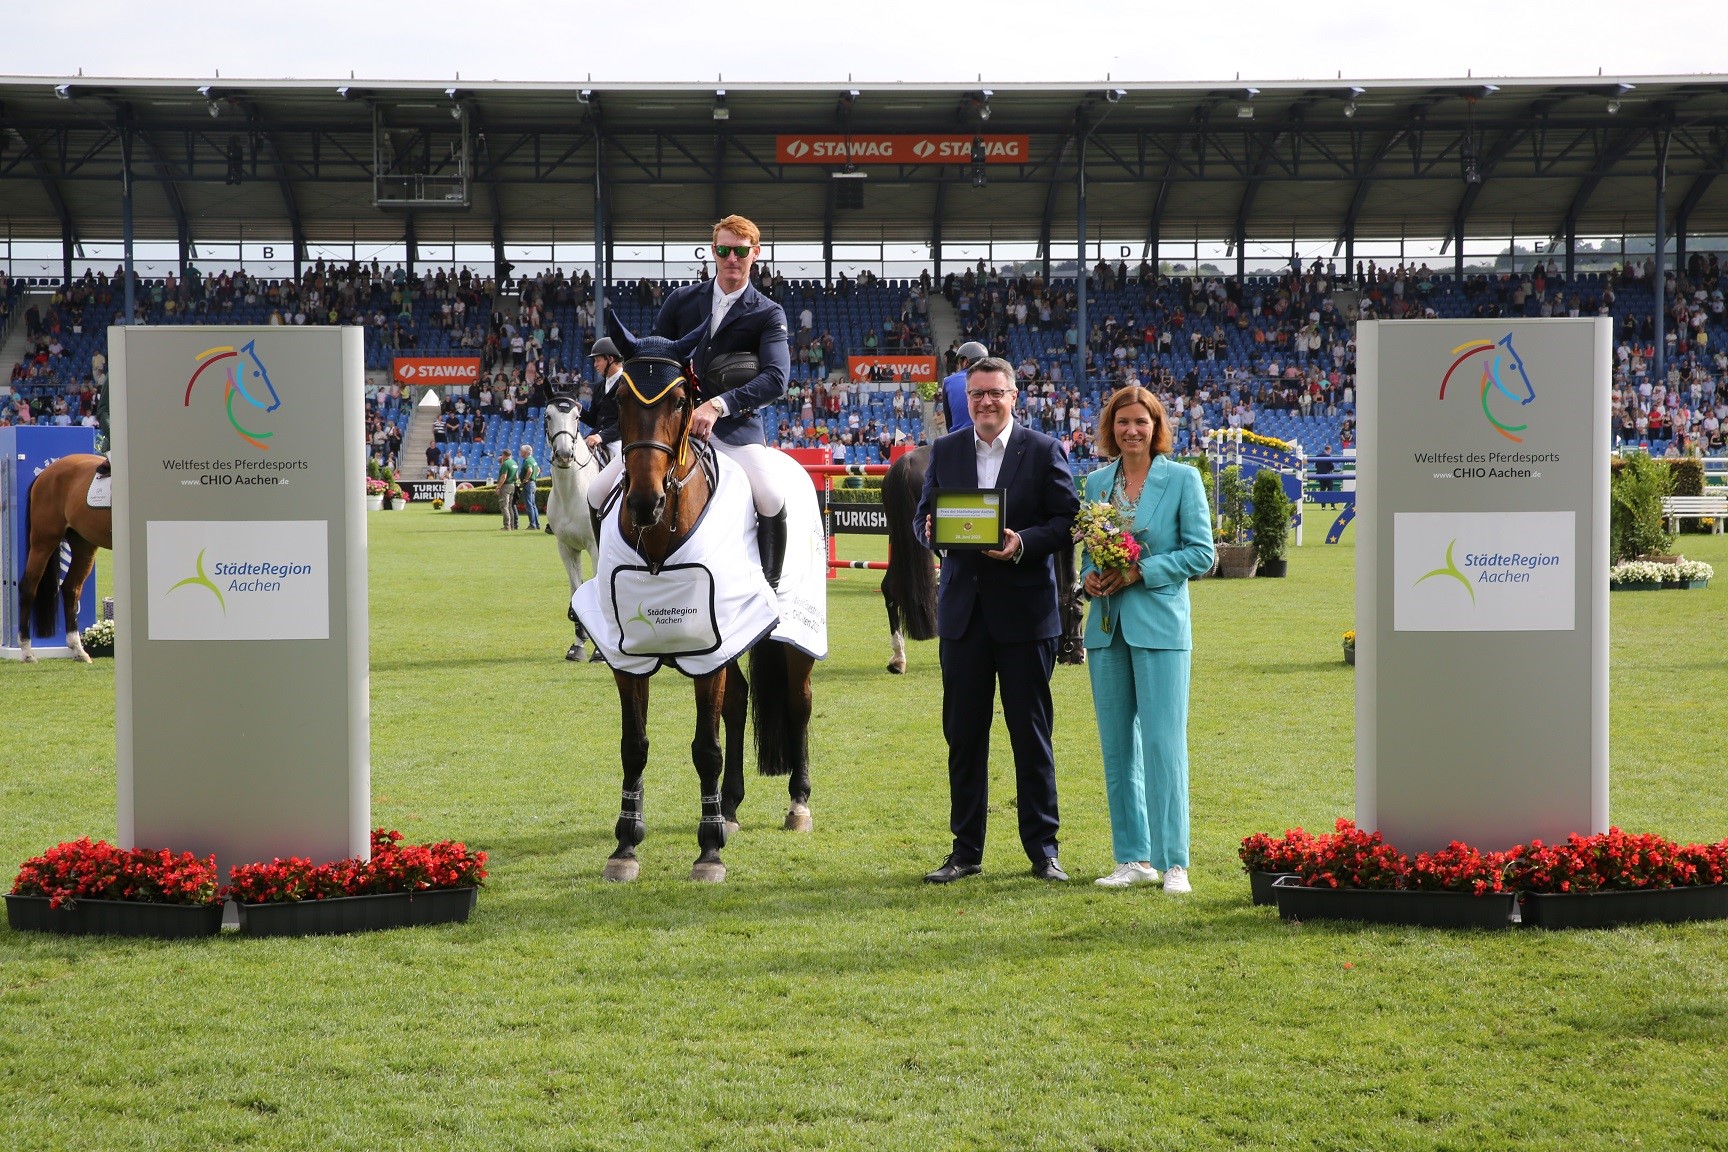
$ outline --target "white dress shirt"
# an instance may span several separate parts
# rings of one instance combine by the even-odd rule
[[[736,291],[730,294],[723,293],[716,277],[713,289],[713,302],[711,312],[710,335],[715,334],[729,311],[749,286],[748,280]]]
[[[997,480],[1014,425],[1011,417],[996,438],[987,442],[974,434],[974,445],[976,456],[978,484],[980,488],[993,488],[997,486]]]

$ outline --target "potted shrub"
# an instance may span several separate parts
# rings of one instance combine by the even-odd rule
[[[214,856],[199,858],[190,853],[175,854],[165,850],[127,849],[86,838],[58,845],[24,863],[6,900],[9,926],[15,930],[81,935],[88,934],[174,938],[214,935],[220,931],[224,896],[219,887]]]
[[[1611,563],[1640,559],[1671,563],[1675,560],[1669,554],[1674,539],[1668,532],[1662,509],[1662,500],[1673,493],[1673,476],[1666,466],[1641,452],[1631,452],[1622,457],[1612,476],[1610,538]]]
[[[1352,629],[1343,633],[1342,641],[1345,663],[1351,666],[1355,666],[1356,646],[1356,631]]]
[[[388,490],[388,485],[381,479],[369,475],[364,482],[364,489],[366,494],[368,510],[379,511],[383,509],[383,503]]]
[[[1285,577],[1287,562],[1286,555],[1292,504],[1285,492],[1281,475],[1272,469],[1264,468],[1257,473],[1252,486],[1252,507],[1251,521],[1259,576]]]
[[[1230,465],[1221,471],[1218,478],[1217,508],[1219,519],[1219,530],[1216,548],[1219,560],[1218,573],[1222,578],[1253,577],[1255,569],[1255,546],[1247,539],[1250,527],[1249,504],[1250,496],[1249,487],[1237,465]]]

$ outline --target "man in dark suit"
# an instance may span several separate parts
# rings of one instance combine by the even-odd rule
[[[681,287],[669,295],[658,314],[651,334],[675,340],[702,326],[707,332],[690,357],[700,401],[692,420],[691,435],[710,439],[714,446],[742,466],[751,483],[758,519],[758,544],[765,575],[772,586],[778,587],[787,541],[784,497],[763,472],[769,450],[758,410],[785,395],[790,366],[787,319],[782,307],[756,289],[751,272],[760,253],[760,230],[751,220],[732,214],[715,225],[712,235],[716,269],[715,280]]]
[[[1054,554],[1069,544],[1079,501],[1065,454],[1057,441],[1013,421],[1016,388],[1013,367],[1001,358],[985,357],[968,367],[966,401],[973,425],[935,440],[914,527],[924,545],[930,546],[936,493],[947,488],[1003,488],[1004,546],[988,551],[949,550],[941,567],[937,625],[944,690],[943,729],[948,746],[953,847],[944,864],[924,877],[930,883],[946,883],[980,872],[986,828],[989,740],[998,684],[1016,766],[1018,831],[1036,877],[1059,882],[1068,879],[1057,858],[1058,811],[1052,745],[1052,705],[1049,685],[1061,632]]]

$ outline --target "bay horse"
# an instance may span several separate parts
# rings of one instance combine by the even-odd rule
[[[591,572],[598,575],[599,545],[588,503],[588,492],[600,471],[599,461],[583,437],[580,425],[582,407],[573,395],[554,394],[544,412],[544,431],[551,462],[552,489],[548,500],[547,526],[557,541],[560,557],[566,570],[572,597],[583,582],[581,554],[587,553]],[[566,660],[580,661],[588,638],[572,607],[567,613],[575,628],[575,640],[566,652]],[[597,646],[590,660],[603,660]]]
[[[83,648],[77,623],[82,589],[92,570],[98,548],[112,550],[112,513],[110,508],[90,508],[86,501],[92,478],[105,457],[91,454],[75,454],[54,460],[32,481],[26,512],[27,559],[19,587],[20,639],[23,663],[35,662],[30,635],[48,636],[54,629],[55,592],[62,604],[67,644],[74,658],[88,664],[94,662]],[[63,541],[70,546],[70,561],[62,573],[60,551]]]
[[[691,880],[721,882],[727,874],[719,853],[737,827],[737,812],[744,795],[743,750],[746,709],[753,710],[757,767],[762,776],[787,775],[790,805],[783,826],[798,831],[810,830],[808,745],[813,657],[790,644],[765,636],[750,648],[747,680],[736,658],[709,674],[693,676],[697,726],[690,753],[700,782],[699,856],[692,867]],[[713,447],[689,435],[697,397],[695,383],[686,376],[682,363],[704,332],[699,329],[676,342],[655,336],[636,338],[619,324],[612,337],[625,354],[624,377],[618,389],[623,463],[622,495],[615,514],[617,528],[652,571],[658,571],[690,535],[713,497],[718,476]],[[640,869],[635,850],[645,837],[642,779],[649,751],[648,705],[650,677],[613,669],[621,710],[622,807],[615,828],[617,846],[603,869],[607,880],[634,881]]]
[[[891,635],[891,658],[886,667],[888,672],[901,675],[906,669],[905,638],[923,642],[936,636],[937,579],[935,554],[920,543],[913,531],[913,522],[932,454],[926,445],[896,459],[882,481],[882,502],[889,529],[889,557],[881,587]],[[1078,576],[1074,544],[1055,553],[1061,627],[1057,659],[1060,664],[1082,665],[1086,662],[1083,641],[1085,597]]]

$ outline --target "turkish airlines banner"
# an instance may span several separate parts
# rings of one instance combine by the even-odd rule
[[[851,136],[821,134],[817,135],[780,135],[776,137],[776,157],[779,164],[816,164],[843,165],[849,160],[854,164],[971,164],[974,136],[962,134],[910,134]],[[1025,164],[1030,162],[1029,135],[983,135],[981,139],[986,163]]]
[[[471,357],[453,358],[396,357],[393,366],[393,379],[401,385],[452,385],[464,387],[478,383],[480,374],[480,359]]]
[[[870,378],[874,369],[879,366],[885,368],[896,379],[907,375],[914,385],[936,379],[936,358],[926,356],[905,356],[882,355],[878,356],[848,356],[848,368],[851,378],[861,380]]]

